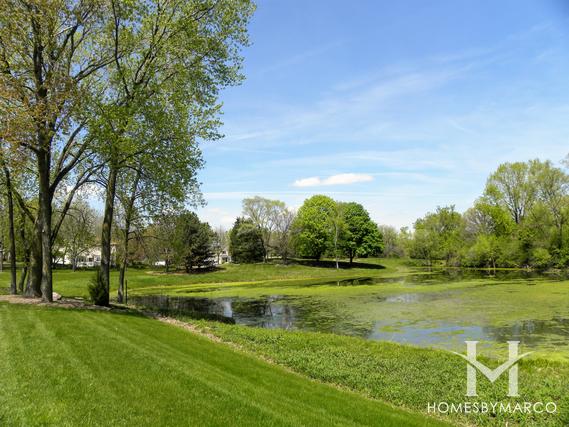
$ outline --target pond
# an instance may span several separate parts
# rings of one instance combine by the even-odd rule
[[[163,312],[224,321],[238,324],[268,328],[278,328],[325,332],[357,336],[372,340],[387,340],[401,343],[463,351],[465,340],[475,340],[489,348],[506,347],[501,344],[511,340],[520,341],[525,350],[569,357],[569,282],[565,277],[540,275],[528,272],[486,272],[449,270],[433,272],[422,271],[393,277],[362,277],[338,280],[286,282],[257,287],[254,294],[243,296],[231,295],[232,292],[239,294],[238,288],[220,291],[220,286],[179,291],[180,295],[141,295],[129,298],[129,302]],[[213,297],[191,296],[193,291],[206,296],[210,291]]]

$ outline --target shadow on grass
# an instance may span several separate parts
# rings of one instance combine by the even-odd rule
[[[336,268],[336,262],[333,260],[319,260],[321,261],[306,259],[295,259],[292,263],[310,267],[331,268]],[[358,268],[365,269],[385,269],[386,267],[382,265],[378,264],[369,263],[361,262],[354,262],[351,264],[346,261],[339,261],[339,268],[344,269]]]

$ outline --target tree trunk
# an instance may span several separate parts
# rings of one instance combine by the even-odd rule
[[[123,258],[121,264],[119,275],[119,282],[117,298],[118,303],[122,303],[124,294],[124,286],[126,271],[129,259],[128,257],[129,245],[129,237],[133,214],[134,214],[134,204],[136,199],[140,177],[140,172],[137,171],[132,187],[130,196],[125,207],[125,224],[123,246]]]
[[[10,289],[11,294],[13,295],[17,294],[17,282],[16,259],[16,243],[15,239],[14,216],[13,194],[12,193],[11,177],[8,168],[4,167],[6,182],[7,193],[8,209],[9,228],[10,250],[10,270],[11,274]]]
[[[44,149],[42,149],[37,153],[39,182],[39,205],[38,226],[40,238],[42,259],[41,260],[41,287],[42,301],[51,302],[53,298],[52,277],[52,261],[51,228],[52,214],[50,180],[50,153]]]
[[[40,239],[36,224],[35,227],[35,234],[32,239],[31,246],[31,256],[29,266],[29,275],[25,293],[28,296],[37,297],[41,297],[42,265],[42,257]]]
[[[111,251],[111,236],[113,216],[116,191],[116,184],[118,172],[118,169],[111,165],[107,181],[106,196],[102,229],[101,242],[101,264],[100,266],[101,280],[104,286],[106,294],[103,300],[102,305],[109,305],[110,283]]]
[[[29,249],[25,249],[24,257],[23,262],[23,266],[20,275],[20,277],[18,285],[18,289],[20,294],[24,294],[24,286],[26,282],[27,277],[29,268],[30,257],[30,253]]]

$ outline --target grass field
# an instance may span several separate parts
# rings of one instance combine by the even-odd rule
[[[449,352],[425,349],[385,342],[366,341],[361,339],[331,334],[286,331],[278,329],[264,329],[200,321],[200,327],[226,341],[283,365],[311,378],[346,387],[367,396],[385,401],[426,414],[428,402],[460,402],[465,400],[465,365],[463,360]],[[558,405],[558,413],[550,415],[537,414],[529,415],[516,413],[510,416],[500,415],[496,418],[487,414],[473,414],[469,416],[453,416],[448,419],[453,422],[486,426],[503,425],[562,426],[569,425],[569,397],[568,391],[569,364],[555,361],[530,359],[521,361],[519,371],[520,393],[524,398],[510,399],[504,395],[507,388],[507,376],[503,376],[493,386],[486,380],[478,381],[478,401],[528,402],[553,401]],[[497,361],[479,357],[488,366],[498,366]]]
[[[387,277],[400,274],[409,270],[405,262],[398,260],[385,260],[372,259],[366,260],[366,264],[360,264],[353,268],[337,270],[330,267],[323,267],[293,263],[288,265],[267,263],[268,264],[225,264],[213,272],[188,274],[182,273],[166,273],[162,271],[130,268],[127,276],[129,291],[136,293],[141,292],[147,293],[151,291],[155,293],[161,293],[197,284],[220,285],[251,285],[287,281],[310,281],[322,279],[328,279],[332,280],[364,276]],[[55,269],[54,274],[54,291],[66,297],[88,297],[87,287],[95,271],[85,270],[79,270],[75,272],[67,269]],[[114,270],[111,274],[111,295],[115,296],[119,273]],[[8,287],[9,273],[5,267],[4,272],[0,273],[0,287]]]
[[[332,425],[423,426],[440,424],[434,420],[392,408],[384,404],[310,380],[179,328],[136,315],[120,314],[89,310],[58,309],[0,303],[0,425],[38,426],[43,425],[150,425],[154,426],[191,425],[291,426],[306,425]]]
[[[180,423],[218,425],[236,420],[236,424],[313,424],[418,425],[434,420],[421,418],[429,401],[464,401],[465,362],[450,352],[330,334],[262,329],[186,319],[233,346],[244,349],[249,356],[156,321],[132,315],[0,305],[0,369],[11,374],[0,377],[0,425],[58,424],[86,419],[93,424],[117,424],[124,416],[125,424],[146,424],[167,425]],[[562,277],[514,272],[480,277],[458,269],[443,279],[426,270],[414,268],[402,260],[369,260],[348,270],[301,264],[226,265],[216,271],[191,275],[131,269],[128,276],[130,295],[163,294],[179,296],[258,298],[264,295],[291,295],[298,300],[314,301],[311,311],[320,310],[319,317],[335,324],[347,319],[364,325],[382,319],[404,320],[404,325],[383,326],[394,333],[406,325],[458,323],[499,328],[519,324],[537,328],[540,320],[560,319],[557,328],[566,328],[569,296],[568,282]],[[566,330],[534,329],[529,335],[539,351],[520,362],[520,387],[524,401],[553,401],[559,406],[557,415],[517,415],[494,418],[487,415],[451,416],[449,422],[470,425],[514,425],[555,426],[569,425],[569,369]],[[54,290],[65,296],[85,297],[92,271],[55,270]],[[487,381],[479,381],[480,400],[505,402],[506,375],[491,387]],[[338,281],[354,278],[372,278],[355,286],[342,286]],[[309,381],[306,377],[356,392],[352,395]],[[303,376],[296,376],[260,361],[266,358]],[[422,297],[380,303],[376,302],[391,295]],[[303,402],[299,410],[287,415],[298,397]],[[0,273],[0,287],[6,287],[8,273]],[[489,366],[499,366],[498,360],[480,358]],[[414,415],[394,409],[379,402],[410,410]],[[503,342],[495,355],[505,359]],[[74,396],[94,395],[92,403]],[[48,375],[41,376],[42,366],[48,367]],[[508,338],[515,329],[505,328]],[[42,364],[37,362],[44,354],[47,358]],[[193,409],[194,404],[211,410]],[[112,283],[116,284],[117,276],[113,272]],[[298,396],[291,390],[300,387]],[[40,391],[51,390],[45,397]],[[170,380],[163,381],[164,372]]]

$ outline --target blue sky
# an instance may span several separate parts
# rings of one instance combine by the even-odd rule
[[[411,1],[331,1],[261,0],[250,27],[251,46],[244,50],[246,82],[223,92],[223,141],[202,143],[206,165],[199,175],[207,205],[197,212],[212,225],[229,227],[241,210],[241,199],[255,195],[279,199],[296,208],[311,194],[326,194],[336,199],[363,203],[377,223],[404,226],[440,205],[454,204],[462,212],[482,193],[486,178],[501,162],[541,158],[559,162],[569,151],[569,3],[561,0],[508,1],[461,0]]]

